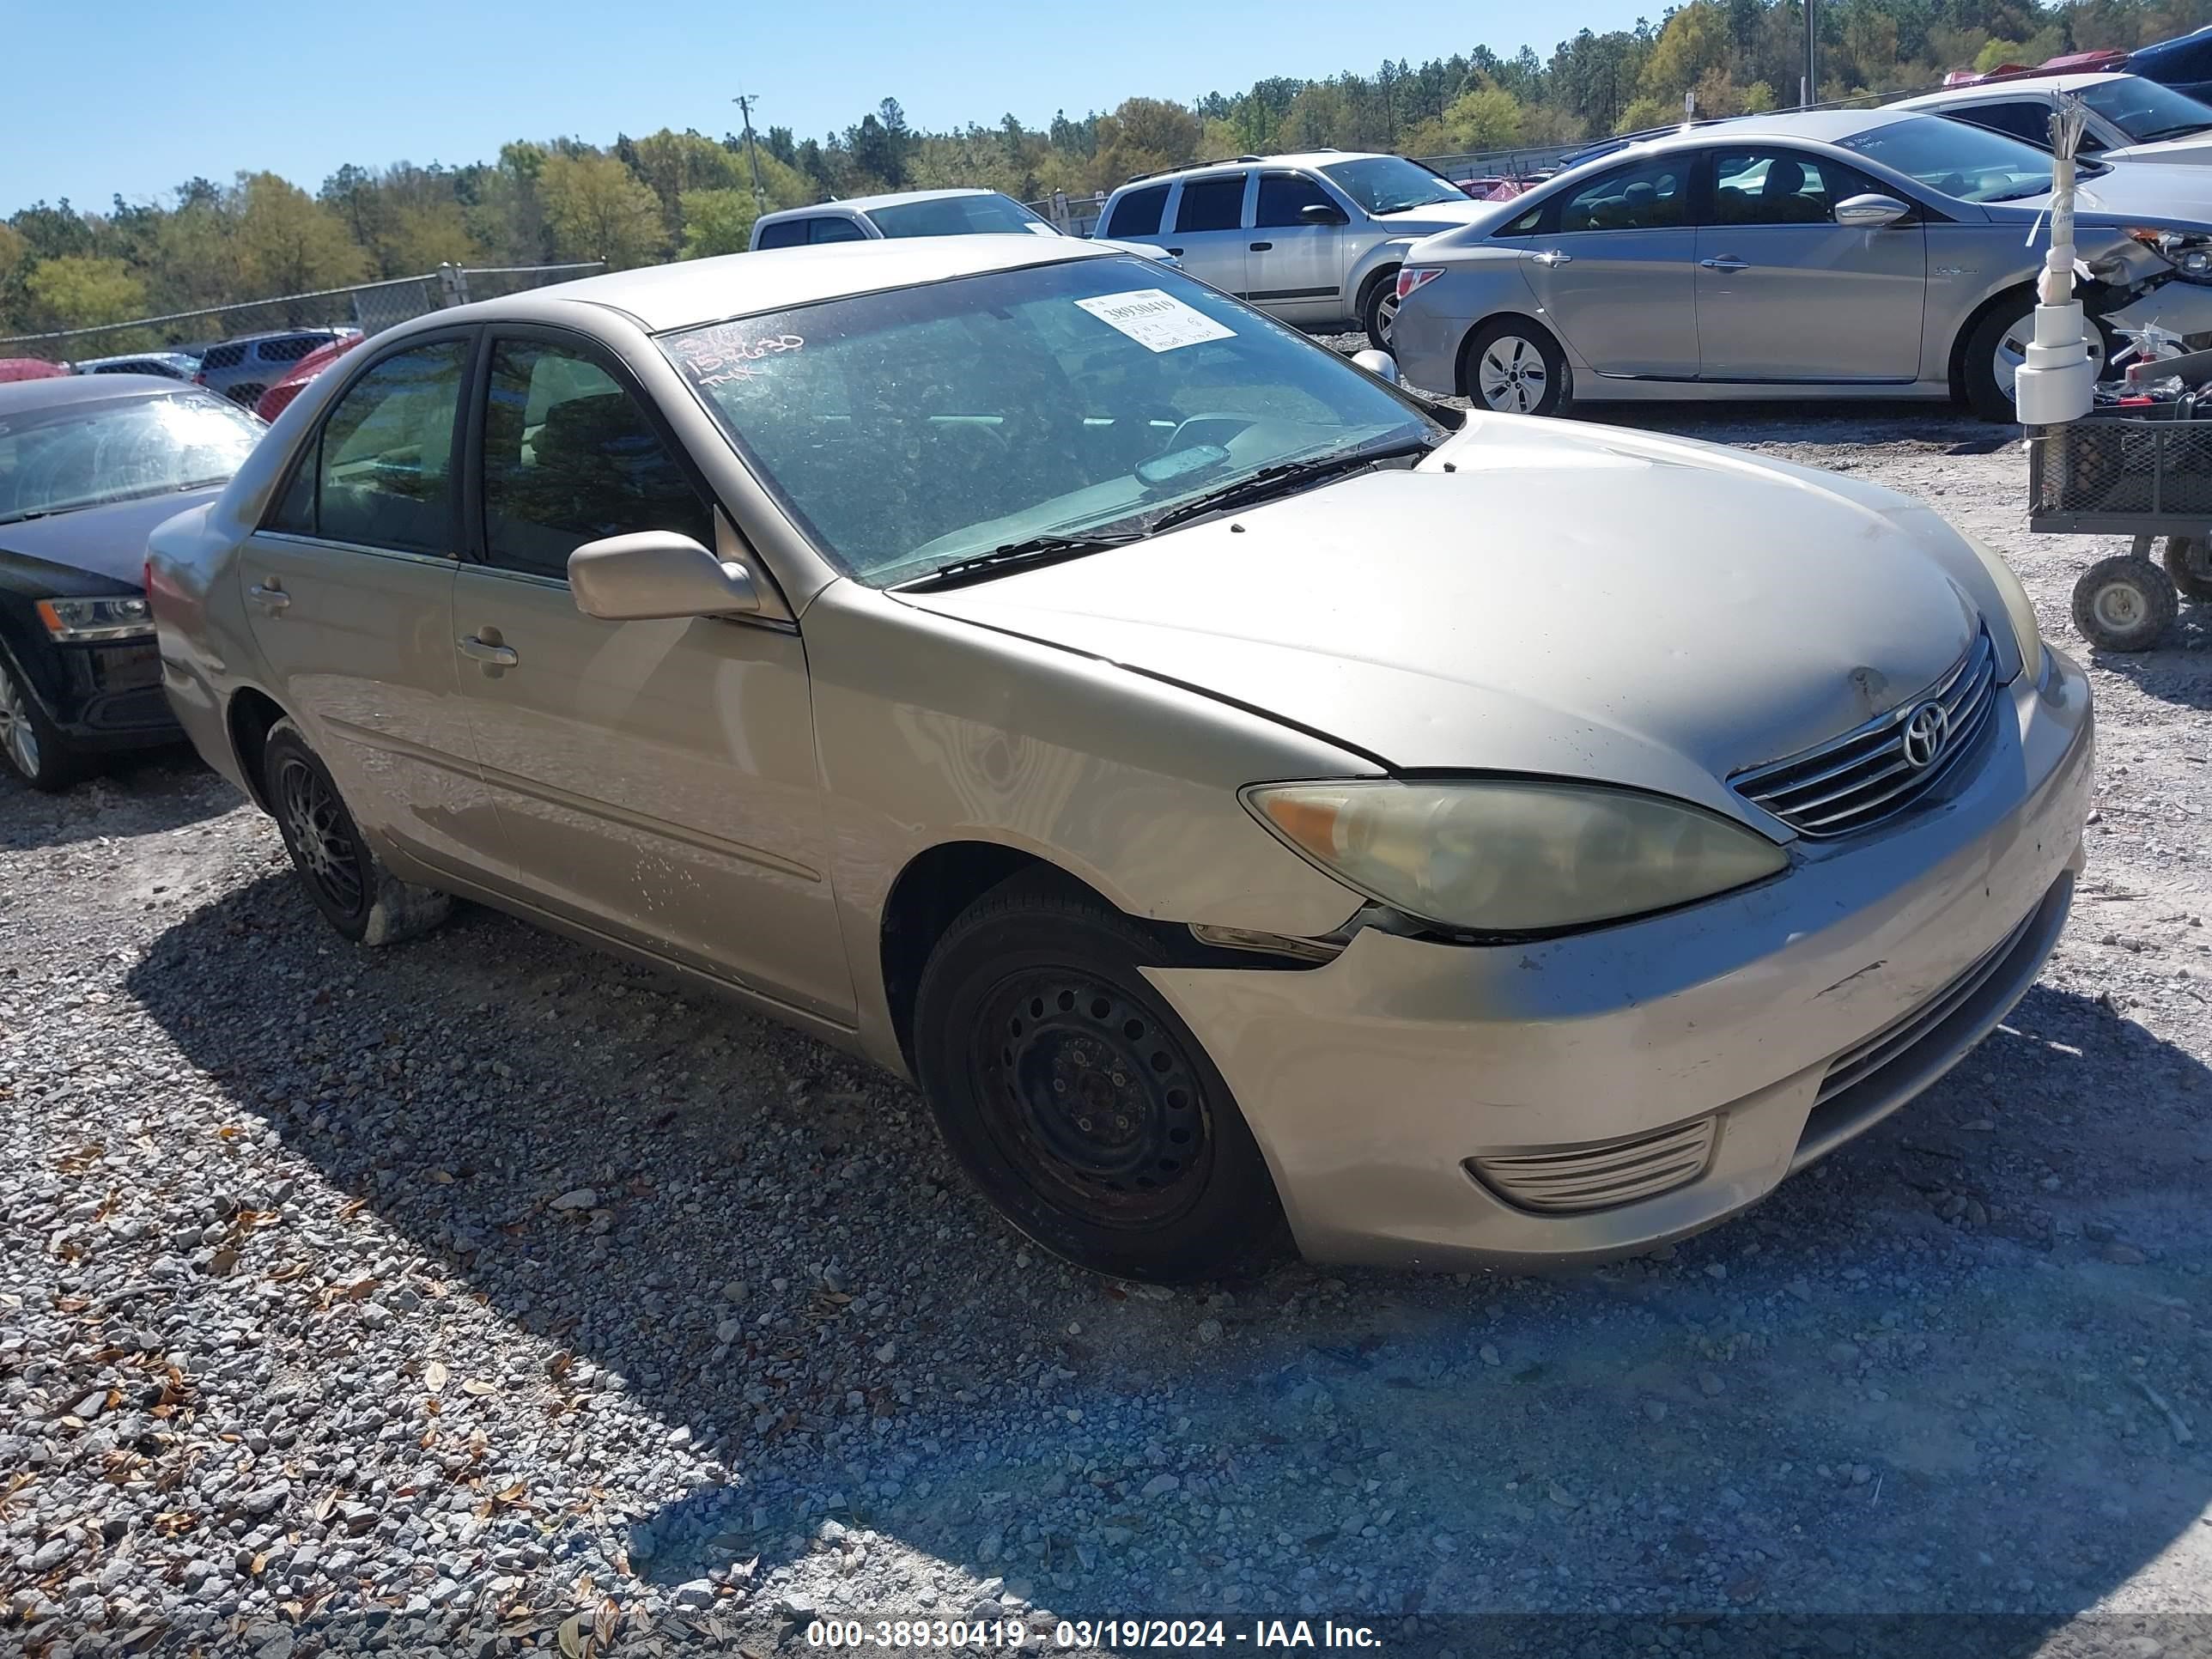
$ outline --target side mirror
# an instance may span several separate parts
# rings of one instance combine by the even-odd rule
[[[1358,351],[1351,356],[1350,361],[1355,365],[1395,386],[1401,383],[1400,370],[1394,358],[1389,353],[1370,348]]]
[[[1906,203],[1887,195],[1869,193],[1847,198],[1836,205],[1832,214],[1835,222],[1845,228],[1864,229],[1885,228],[1905,217],[1911,210]]]
[[[1347,222],[1347,216],[1334,204],[1326,203],[1309,203],[1299,210],[1299,220],[1304,223],[1319,226],[1340,226]]]
[[[568,578],[577,608],[588,616],[615,621],[672,618],[758,612],[761,598],[750,574],[741,564],[723,562],[690,536],[671,532],[646,532],[604,538],[578,546],[568,557]]]

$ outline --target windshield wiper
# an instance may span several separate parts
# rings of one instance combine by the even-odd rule
[[[2212,131],[2212,124],[2185,122],[2154,129],[2147,132],[2132,136],[2133,143],[2142,143]]]
[[[1425,438],[1388,446],[1312,457],[1273,465],[1161,514],[1149,521],[1152,531],[1164,530],[1213,513],[1286,495],[1328,477],[1359,471],[1389,459],[1427,453],[1432,445]]]
[[[896,591],[921,591],[961,585],[1022,568],[1035,568],[1144,539],[1144,531],[1072,534],[1048,533],[1000,545],[988,552],[963,558],[911,580],[896,585]]]

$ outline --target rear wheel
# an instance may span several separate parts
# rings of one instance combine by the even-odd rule
[[[367,843],[329,772],[293,721],[280,719],[270,730],[264,748],[264,791],[295,866],[315,905],[341,934],[355,942],[378,945],[397,942],[436,927],[450,913],[451,899],[441,892],[402,881],[392,874]]]
[[[2181,597],[2194,603],[2212,602],[2212,540],[2201,537],[2169,536],[2164,540],[2163,565]]]
[[[1282,1216],[1265,1162],[1224,1082],[1198,1042],[1140,971],[1164,960],[1155,941],[1093,899],[1063,884],[1025,876],[995,890],[956,921],[933,951],[918,988],[914,1021],[916,1072],[950,1148],[975,1183],[1023,1232],[1060,1256],[1102,1273],[1165,1283],[1209,1277],[1282,1240]]]
[[[44,791],[58,791],[75,781],[82,769],[78,757],[70,749],[61,733],[46,717],[33,693],[18,678],[15,665],[0,655],[0,751],[11,769],[31,787]]]
[[[2176,618],[2179,604],[2174,586],[2164,573],[2147,558],[2124,554],[2093,564],[2078,580],[2072,598],[2072,614],[2077,630],[2097,647],[2118,653],[2138,652],[2153,647]]]
[[[1547,330],[1519,318],[1503,318],[1485,324],[1470,337],[1463,350],[1463,382],[1467,394],[1480,406],[1499,412],[1534,416],[1555,414],[1565,400],[1569,374],[1563,354]]]

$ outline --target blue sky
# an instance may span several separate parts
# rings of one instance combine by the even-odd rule
[[[489,160],[505,140],[572,133],[597,143],[670,125],[719,134],[737,125],[732,94],[758,93],[757,122],[816,135],[851,124],[886,94],[897,96],[918,125],[994,123],[1009,109],[1032,125],[1142,94],[1188,98],[1273,75],[1319,76],[1401,57],[1417,62],[1485,43],[1508,57],[1525,42],[1543,52],[1583,26],[1603,30],[1663,12],[1663,0],[1578,0],[1561,9],[1501,0],[1385,8],[1304,0],[1237,6],[1191,0],[1117,0],[1079,6],[997,0],[849,0],[840,4],[732,4],[669,0],[624,6],[581,0],[490,6],[463,0],[380,0],[335,9],[270,0],[96,0],[93,7],[31,3],[12,9],[7,143],[0,145],[0,216],[41,198],[105,209],[112,194],[149,200],[196,173],[222,180],[240,168],[274,170],[313,190],[339,165]]]

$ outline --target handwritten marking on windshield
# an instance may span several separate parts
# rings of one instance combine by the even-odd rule
[[[778,356],[798,351],[805,346],[804,337],[793,334],[748,337],[726,328],[686,337],[677,343],[681,368],[702,387],[746,381],[756,377],[755,365]]]

